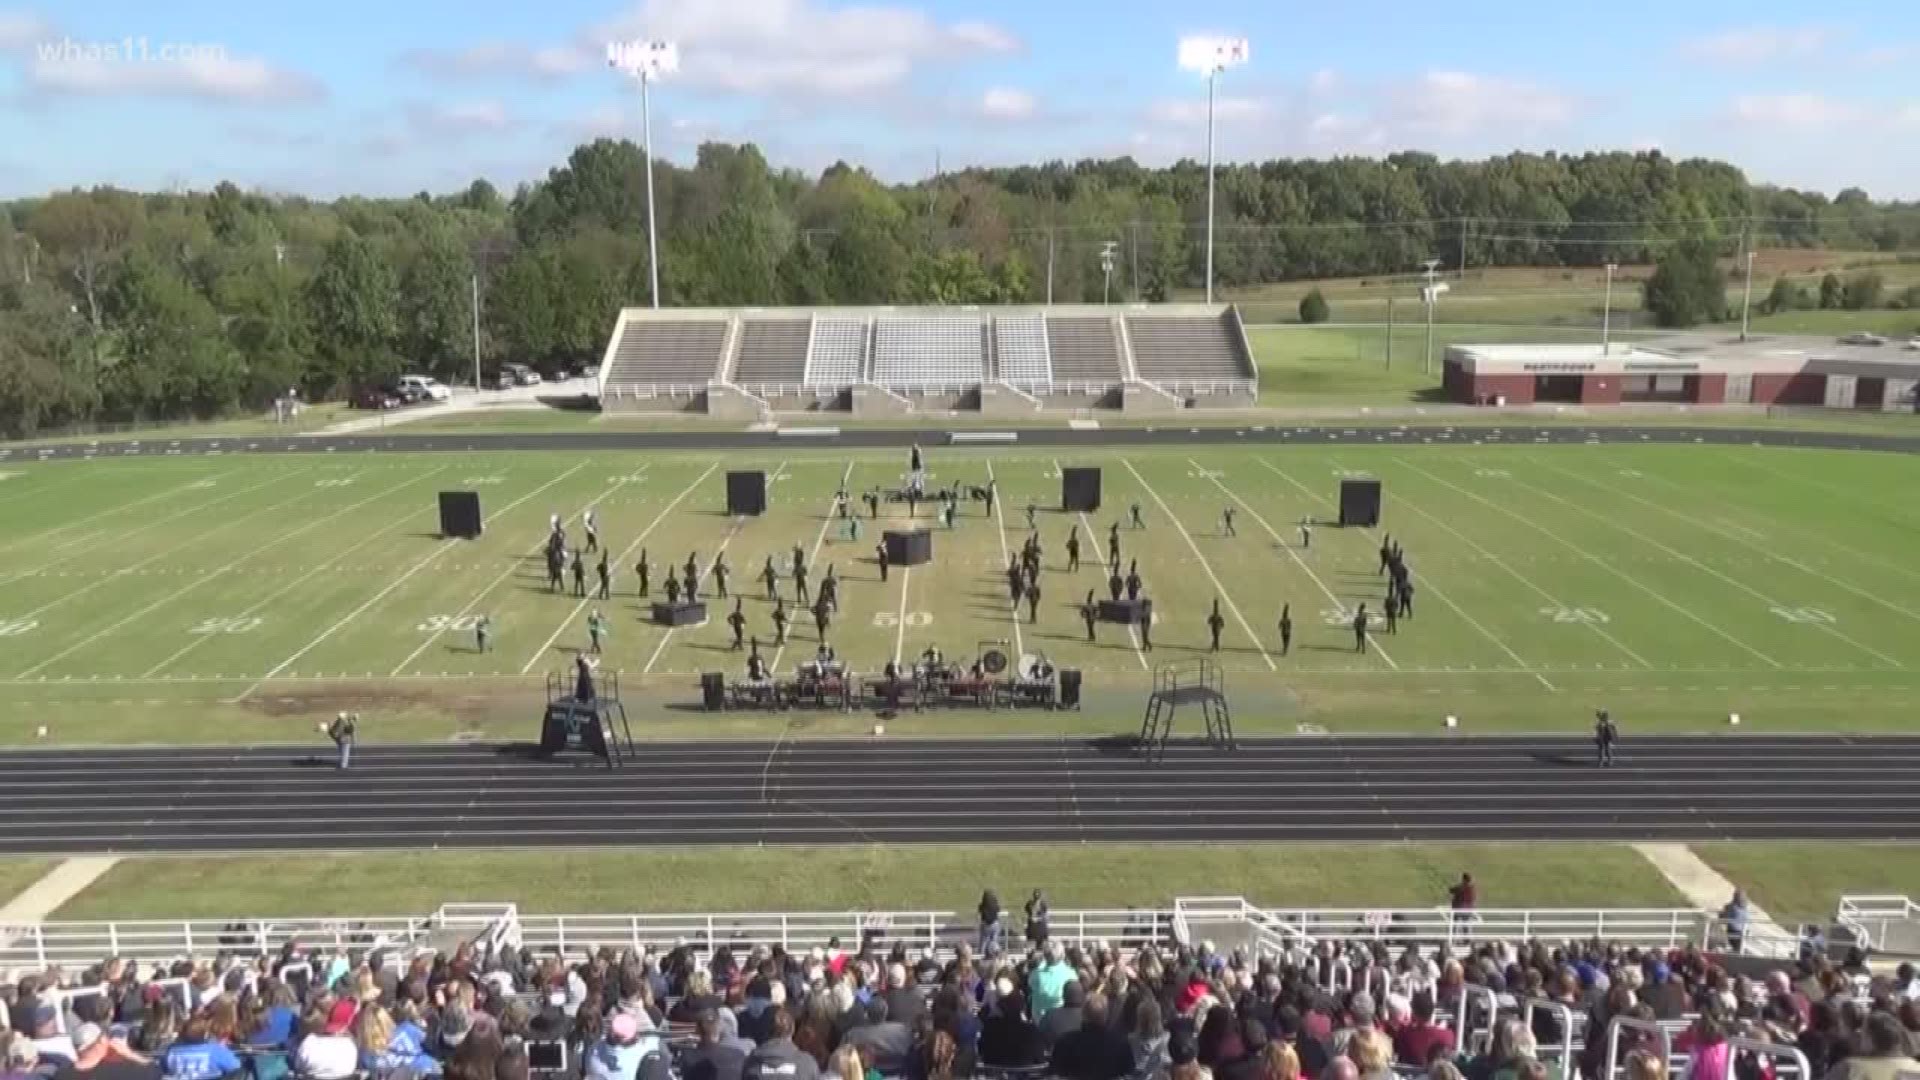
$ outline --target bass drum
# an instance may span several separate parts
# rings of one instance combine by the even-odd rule
[[[983,671],[992,676],[999,676],[1005,672],[1009,664],[1008,656],[999,649],[990,648],[982,653],[980,657],[980,663]]]

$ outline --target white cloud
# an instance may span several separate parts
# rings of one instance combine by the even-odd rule
[[[1168,99],[1155,102],[1148,106],[1145,114],[1151,123],[1172,127],[1185,127],[1198,126],[1203,129],[1207,121],[1207,100],[1203,97],[1195,99]],[[1214,100],[1214,117],[1216,126],[1266,117],[1275,110],[1275,103],[1263,99],[1250,97],[1220,96]]]
[[[1886,67],[1906,63],[1920,58],[1920,47],[1910,44],[1877,46],[1864,50],[1857,59],[1861,64],[1871,67]]]
[[[1726,65],[1752,65],[1813,57],[1823,52],[1834,42],[1836,36],[1832,28],[1815,25],[1791,27],[1762,25],[1731,29],[1682,43],[1681,54],[1697,60]]]
[[[1325,96],[1336,92],[1341,88],[1342,82],[1339,73],[1330,68],[1321,68],[1312,73],[1309,77],[1307,87],[1310,93],[1319,96]]]
[[[987,90],[983,95],[978,106],[979,114],[989,119],[1014,121],[1032,119],[1037,113],[1037,101],[1031,93],[1012,88],[998,87]]]
[[[1771,128],[1814,130],[1852,124],[1862,117],[1862,111],[1854,105],[1810,93],[1746,95],[1735,98],[1729,110],[1733,119],[1744,125]]]
[[[154,59],[134,61],[88,56],[35,56],[26,71],[26,83],[32,92],[54,95],[174,97],[235,104],[271,105],[314,101],[325,97],[324,87],[309,75],[274,65],[262,59],[203,53],[182,59]]]
[[[975,20],[943,25],[921,11],[899,6],[838,6],[816,0],[645,0],[632,15],[616,20],[602,31],[603,37],[622,38],[643,36],[673,41],[680,46],[682,69],[679,78],[695,88],[745,95],[855,96],[893,88],[904,82],[919,65],[1013,52],[1021,45],[1009,31]]]
[[[488,42],[453,50],[417,49],[404,53],[400,59],[403,66],[437,78],[458,79],[509,78],[548,82],[561,80],[592,68],[596,58],[584,48],[567,45],[536,47],[514,42]]]
[[[497,101],[471,101],[447,104],[415,104],[407,110],[408,127],[416,135],[431,139],[450,140],[509,131],[515,127],[514,119],[505,106]]]
[[[1445,137],[1530,135],[1561,127],[1573,120],[1574,100],[1550,88],[1528,83],[1458,71],[1434,71],[1389,91],[1386,112],[1394,127],[1414,137]]]
[[[51,25],[34,13],[22,11],[0,11],[0,51],[15,52],[29,48],[36,44],[49,41],[55,36]]]

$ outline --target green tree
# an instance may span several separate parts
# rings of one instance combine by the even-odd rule
[[[92,192],[72,191],[55,194],[37,206],[28,219],[27,229],[42,248],[78,287],[86,313],[96,331],[104,329],[101,301],[109,276],[141,230],[142,206],[137,196],[103,187]]]
[[[1871,271],[1848,278],[1842,290],[1841,305],[1848,310],[1865,310],[1881,306],[1884,289],[1884,280],[1879,273]]]
[[[1771,314],[1804,307],[1807,299],[1804,291],[1787,276],[1783,275],[1776,278],[1767,296],[1760,306],[1761,312]]]
[[[116,283],[114,301],[125,322],[120,337],[121,355],[102,372],[103,393],[109,413],[134,418],[195,416],[210,417],[236,407],[246,378],[239,354],[228,341],[213,306],[182,274],[147,252],[134,253]]]
[[[453,383],[471,377],[471,264],[467,253],[447,229],[427,232],[407,256],[400,277],[396,343],[404,366]]]
[[[523,362],[543,360],[554,353],[558,339],[550,262],[544,251],[524,247],[495,275],[485,301],[485,314],[490,338],[498,344],[502,358]]]
[[[393,350],[399,327],[396,274],[390,264],[378,258],[370,242],[352,233],[342,233],[326,250],[306,293],[306,305],[320,363],[315,379],[330,393],[339,393],[354,386],[387,380],[399,374],[399,359]]]
[[[1298,312],[1301,323],[1315,324],[1327,322],[1331,315],[1330,307],[1321,290],[1314,287],[1299,303]]]
[[[1706,241],[1694,240],[1673,245],[1657,264],[1655,271],[1643,285],[1643,304],[1661,327],[1683,328],[1718,320],[1724,316],[1726,282],[1712,245]]]
[[[1838,309],[1842,306],[1844,289],[1841,279],[1834,272],[1828,272],[1823,276],[1819,288],[1819,307],[1824,310]]]

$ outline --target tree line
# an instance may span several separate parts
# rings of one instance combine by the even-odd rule
[[[504,195],[483,179],[454,194],[325,202],[246,191],[226,182],[207,192],[138,193],[97,187],[0,205],[0,429],[10,434],[91,422],[208,417],[262,406],[291,387],[319,400],[411,370],[467,382],[474,366],[473,295],[478,290],[480,362],[546,362],[598,356],[616,308],[647,302],[644,154],[629,141],[583,144],[543,180]],[[959,171],[914,184],[888,185],[843,162],[815,176],[771,168],[755,147],[707,144],[690,167],[656,163],[661,302],[666,306],[913,303],[960,304],[1169,298],[1199,289],[1205,254],[1205,170],[1193,161],[1155,170],[1126,159]],[[1741,246],[1890,251],[1920,250],[1920,204],[1878,203],[1856,189],[1834,197],[1753,185],[1731,164],[1646,153],[1512,154],[1468,163],[1408,152],[1381,159],[1281,160],[1219,168],[1215,274],[1218,288],[1284,280],[1405,273],[1436,257],[1445,266],[1585,266],[1656,261],[1681,249],[1727,256]]]

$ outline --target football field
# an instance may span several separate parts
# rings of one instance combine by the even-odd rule
[[[0,466],[0,742],[222,743],[314,740],[314,721],[353,708],[373,739],[528,738],[535,729],[547,672],[568,670],[597,609],[610,627],[601,667],[618,673],[639,737],[843,734],[867,729],[873,717],[812,712],[707,714],[696,709],[700,671],[741,672],[711,569],[723,558],[751,635],[782,671],[814,652],[813,619],[798,611],[787,647],[778,647],[760,571],[770,556],[783,572],[798,546],[818,581],[830,567],[842,585],[828,640],[860,672],[936,647],[967,662],[988,642],[1085,671],[1087,704],[1080,712],[935,711],[897,718],[890,734],[1134,731],[1155,666],[1209,654],[1208,615],[1217,601],[1224,623],[1217,655],[1242,732],[1429,731],[1456,715],[1462,731],[1582,731],[1600,706],[1634,731],[1725,731],[1734,712],[1745,728],[1883,731],[1910,727],[1920,678],[1920,568],[1913,564],[1920,462],[1902,455],[1722,446],[1437,446],[1387,445],[1042,450],[930,448],[930,486],[996,484],[999,512],[965,501],[951,531],[922,503],[919,519],[934,530],[934,563],[879,576],[873,553],[879,530],[906,522],[905,504],[885,504],[871,521],[858,494],[901,483],[906,453],[795,448],[791,452],[402,454],[170,457]],[[589,507],[611,556],[612,598],[550,593],[540,551],[554,513],[577,539]],[[1136,562],[1157,610],[1150,646],[1125,626],[1101,625],[1089,643],[1077,607],[1089,591],[1106,595],[1106,536],[1118,520],[1122,562]],[[632,567],[645,553],[658,599],[665,570],[695,561],[711,609],[707,624],[668,630],[648,624]],[[1350,623],[1360,602],[1377,613],[1386,590],[1377,553],[1385,533],[1404,546],[1416,586],[1416,613],[1357,653]],[[1386,488],[1381,531],[1316,527],[1305,545],[1300,522],[1333,519],[1340,479],[1377,476]],[[1028,538],[1028,505],[1046,552],[1037,614],[1010,603],[1003,568]],[[474,542],[438,538],[436,491],[474,489],[484,500],[486,534]],[[731,518],[724,511],[724,472],[765,469],[772,505],[761,517]],[[1058,511],[1061,467],[1101,467],[1105,505],[1085,516]],[[841,485],[855,495],[859,539],[830,510]],[[1064,546],[1070,528],[1082,538],[1082,567],[1069,573]],[[1297,629],[1284,655],[1276,625],[1285,603]],[[493,632],[483,653],[473,629],[484,616]],[[1136,503],[1145,528],[1124,523]]]

